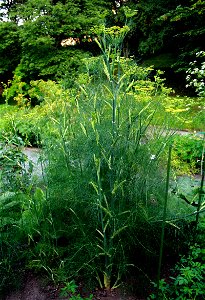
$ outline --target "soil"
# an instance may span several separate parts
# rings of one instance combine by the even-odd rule
[[[3,298],[2,300],[58,300],[67,300],[70,298],[68,297],[62,297],[60,296],[60,292],[61,286],[56,287],[52,285],[43,285],[41,280],[37,277],[31,274],[28,274],[25,279],[24,284],[21,290],[20,291],[12,292]],[[145,299],[130,295],[125,292],[123,292],[118,289],[108,292],[101,290],[97,290],[96,288],[96,291],[92,292],[94,300],[145,300]],[[82,296],[83,299],[87,296]]]
[[[17,292],[12,293],[5,298],[5,300],[42,300],[51,299],[53,298],[48,298],[47,296],[42,289],[38,280],[34,277],[33,276],[29,276],[25,282],[25,284],[22,290]]]

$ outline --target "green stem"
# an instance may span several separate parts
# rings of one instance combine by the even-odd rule
[[[165,227],[166,220],[167,206],[168,199],[169,181],[170,176],[171,162],[171,153],[172,147],[170,144],[169,149],[168,156],[167,169],[166,186],[165,195],[165,199],[163,215],[162,229],[161,236],[160,249],[159,262],[158,266],[157,283],[157,287],[159,293],[159,286],[161,271],[162,262],[163,250],[164,239]]]
[[[203,137],[204,144],[202,152],[202,156],[201,169],[201,182],[199,192],[199,199],[197,208],[196,219],[195,231],[197,231],[198,224],[199,220],[199,216],[202,200],[202,199],[204,195],[203,186],[204,186],[205,170],[205,161],[204,157],[205,145],[205,133],[204,135],[204,139]]]

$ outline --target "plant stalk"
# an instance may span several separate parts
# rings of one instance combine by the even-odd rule
[[[161,236],[160,247],[159,262],[158,266],[157,283],[157,291],[159,294],[159,285],[161,272],[162,260],[163,252],[164,238],[165,228],[167,209],[168,198],[169,182],[170,177],[171,161],[171,157],[172,145],[170,145],[169,148],[168,156],[167,169],[166,183],[165,198],[164,208],[163,215],[162,227]]]
[[[205,159],[204,155],[205,151],[205,135],[204,133],[204,137],[203,139],[204,143],[202,152],[201,167],[201,180],[199,192],[199,199],[197,209],[196,216],[196,220],[195,231],[197,231],[197,229],[199,221],[199,215],[201,207],[202,200],[204,195],[204,191],[203,191],[205,175]]]

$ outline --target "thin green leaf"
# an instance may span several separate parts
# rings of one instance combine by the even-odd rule
[[[87,131],[85,127],[81,122],[80,125],[81,126],[82,130],[86,137],[88,137]]]
[[[123,181],[117,184],[115,181],[114,186],[114,187],[112,191],[113,196],[117,190],[122,187],[122,186],[126,181],[127,180],[123,180]]]
[[[115,233],[111,236],[111,240],[112,239],[116,236],[120,234],[122,231],[128,227],[128,225],[127,225],[123,227],[114,232]]]

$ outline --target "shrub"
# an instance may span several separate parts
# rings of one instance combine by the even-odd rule
[[[4,136],[4,139],[0,139],[1,142],[0,147],[0,151],[1,155],[0,160],[0,166],[1,170],[0,177],[0,187],[2,191],[16,191],[20,190],[24,191],[28,188],[31,183],[31,178],[33,166],[32,162],[28,160],[27,156],[20,150],[24,142],[18,137],[13,137],[9,138],[9,136]]]
[[[190,62],[190,68],[187,69],[186,73],[188,74],[186,77],[187,83],[186,87],[193,86],[199,96],[204,97],[205,95],[205,84],[204,80],[205,76],[205,64],[204,60],[205,54],[204,50],[196,53],[196,60],[192,62]]]
[[[173,275],[165,279],[167,280],[161,279],[159,287],[159,292],[151,295],[148,299],[164,299],[175,300],[198,299],[203,299],[205,291],[205,274],[204,253],[204,249],[199,248],[199,245],[195,245],[190,247],[190,253],[186,256],[182,256],[179,262],[175,267],[173,271]]]
[[[187,175],[193,174],[200,173],[202,156],[203,152],[203,139],[199,136],[201,135],[192,134],[188,134],[190,135],[183,136],[177,135],[175,136],[174,141],[172,165],[178,175],[188,174]]]

